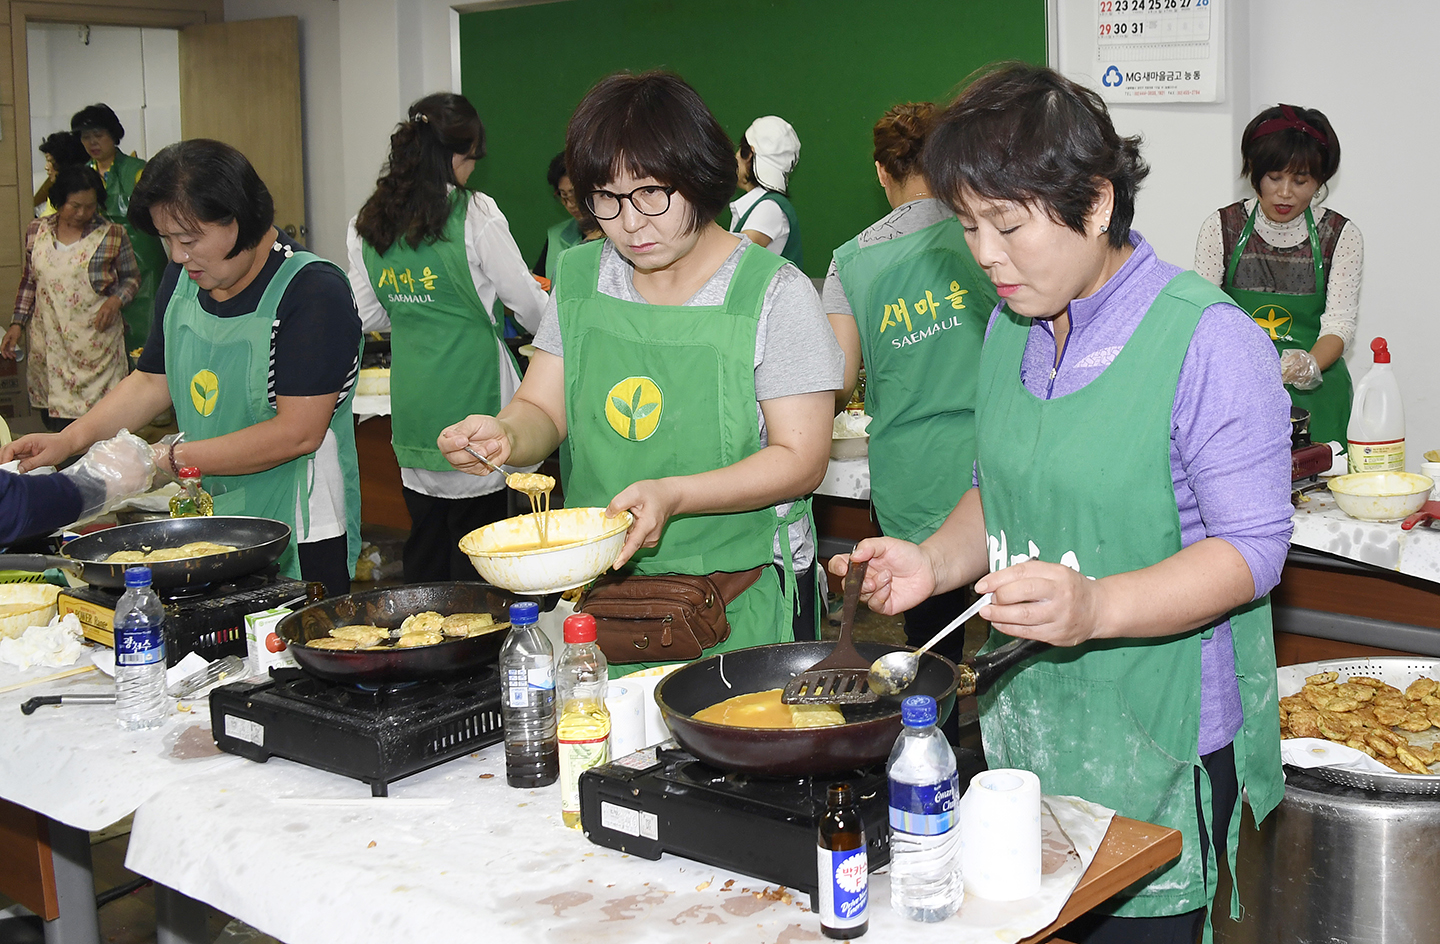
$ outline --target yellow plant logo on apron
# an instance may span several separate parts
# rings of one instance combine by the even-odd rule
[[[1293,316],[1285,308],[1275,305],[1266,305],[1260,307],[1251,315],[1258,325],[1267,331],[1272,341],[1290,338],[1289,327],[1293,320]]]
[[[636,442],[643,441],[651,436],[658,427],[663,409],[663,395],[655,381],[647,377],[629,377],[614,385],[609,391],[605,408],[605,415],[612,428],[625,439]]]
[[[218,398],[218,376],[210,370],[206,369],[198,372],[193,376],[190,385],[190,392],[193,404],[197,412],[202,416],[209,416],[215,409]]]

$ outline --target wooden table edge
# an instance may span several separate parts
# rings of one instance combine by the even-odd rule
[[[1181,834],[1177,830],[1116,815],[1112,820],[1093,860],[1058,916],[1049,926],[1021,940],[1020,944],[1063,943],[1051,937],[1055,932],[1151,872],[1179,857],[1182,846]]]

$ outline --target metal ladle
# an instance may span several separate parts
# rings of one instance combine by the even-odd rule
[[[929,649],[977,614],[982,607],[992,602],[992,594],[986,593],[959,616],[929,639],[925,644],[913,651],[901,650],[888,653],[872,663],[868,679],[869,688],[880,696],[895,695],[909,687],[915,680],[918,672],[920,655]]]

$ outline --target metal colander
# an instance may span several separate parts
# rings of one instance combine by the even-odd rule
[[[1328,671],[1338,671],[1343,678],[1352,675],[1363,675],[1373,677],[1403,690],[1412,682],[1421,677],[1440,678],[1440,659],[1411,657],[1364,657],[1358,658],[1329,660],[1279,667],[1277,671],[1279,693],[1281,697],[1298,693],[1309,676]],[[1409,775],[1390,772],[1374,773],[1324,766],[1310,768],[1293,768],[1344,786],[1373,791],[1430,795],[1440,795],[1440,775]]]

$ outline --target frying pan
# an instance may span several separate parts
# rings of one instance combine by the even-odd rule
[[[390,684],[469,675],[496,661],[507,632],[500,631],[473,637],[450,640],[431,646],[373,651],[308,649],[303,642],[327,636],[332,628],[350,625],[375,625],[386,629],[398,627],[408,616],[428,610],[447,615],[458,613],[490,613],[498,623],[509,621],[509,606],[520,597],[478,581],[408,585],[329,598],[305,607],[282,619],[276,630],[303,669],[326,680],[352,684]]]
[[[733,727],[694,720],[693,713],[736,695],[779,688],[833,650],[833,642],[782,643],[729,652],[694,662],[671,673],[658,685],[655,696],[660,709],[680,744],[696,757],[722,769],[771,776],[792,776],[835,773],[886,761],[902,728],[900,704],[904,696],[927,693],[937,700],[941,720],[950,712],[957,694],[966,695],[985,690],[1011,666],[1048,647],[1045,643],[1023,639],[968,661],[960,667],[942,656],[924,652],[915,683],[900,696],[883,697],[871,704],[839,706],[847,719],[844,725],[788,730]],[[855,646],[869,661],[902,647],[863,642]]]
[[[64,570],[95,586],[124,589],[124,569],[134,564],[106,563],[106,558],[117,551],[169,548],[203,540],[236,547],[236,551],[182,560],[149,563],[153,586],[163,589],[223,582],[262,569],[278,559],[291,541],[291,528],[285,523],[265,518],[234,516],[204,516],[160,519],[109,528],[72,540],[62,548],[62,555],[0,555],[0,569],[40,571],[53,567]]]

